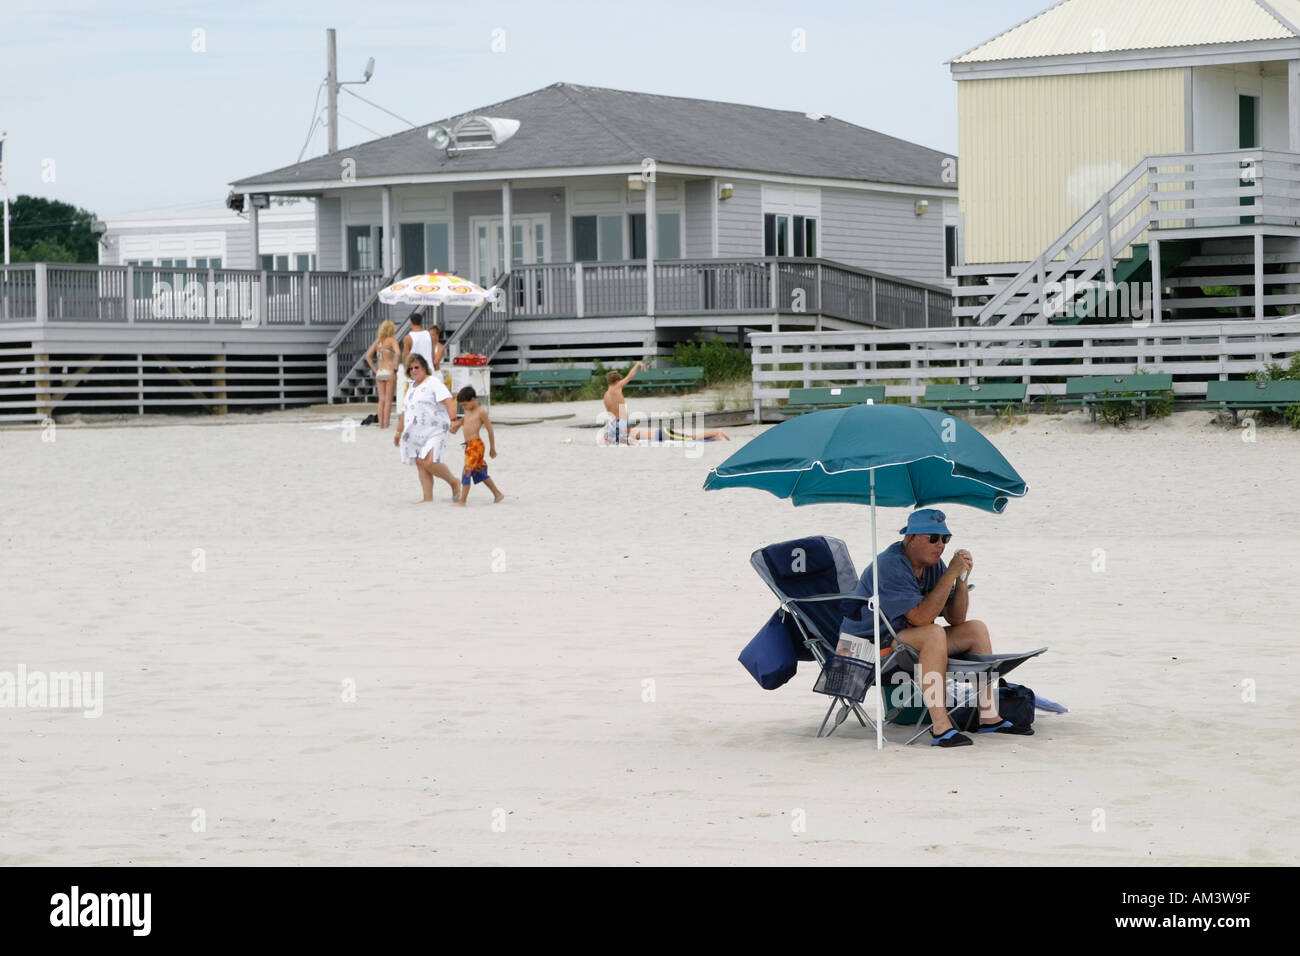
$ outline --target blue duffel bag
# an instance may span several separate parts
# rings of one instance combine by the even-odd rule
[[[762,628],[741,652],[738,659],[760,686],[769,690],[778,688],[787,682],[795,675],[797,668],[796,646],[802,646],[802,636],[792,619],[781,610],[777,610]]]

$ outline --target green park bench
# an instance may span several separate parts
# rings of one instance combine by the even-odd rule
[[[704,367],[678,367],[676,368],[654,368],[641,371],[626,386],[630,389],[639,389],[689,387],[702,385],[704,377]]]
[[[987,383],[971,385],[926,385],[923,400],[919,403],[920,407],[944,411],[964,409],[977,410],[993,409],[997,415],[1007,406],[1022,406],[1026,403],[1027,387],[1024,383]]]
[[[884,403],[886,386],[872,386],[819,387],[807,388],[791,388],[787,403],[782,410],[790,414],[803,414],[825,409],[848,407],[871,402],[877,404]]]
[[[1068,379],[1066,386],[1066,397],[1058,402],[1065,405],[1077,404],[1090,411],[1092,421],[1096,421],[1098,406],[1106,404],[1129,404],[1139,408],[1141,418],[1145,419],[1147,406],[1166,399],[1173,386],[1172,374],[1137,374],[1131,375],[1084,376]]]
[[[517,387],[528,390],[565,389],[581,387],[592,380],[592,372],[588,369],[566,369],[532,369],[521,371],[518,375],[516,382]]]
[[[1204,409],[1231,412],[1233,424],[1238,422],[1238,412],[1244,410],[1265,410],[1281,413],[1289,406],[1300,404],[1300,381],[1286,380],[1259,382],[1249,381],[1214,381],[1207,384],[1207,401],[1197,406]]]

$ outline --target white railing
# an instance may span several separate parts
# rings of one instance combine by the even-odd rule
[[[1110,285],[1118,261],[1131,255],[1133,244],[1152,238],[1186,238],[1196,230],[1213,230],[1229,234],[1242,232],[1242,227],[1300,225],[1300,154],[1258,149],[1148,156],[1132,168],[1033,261],[1001,286],[957,287],[958,301],[994,293],[987,303],[957,306],[957,316],[974,318],[980,325],[1005,326],[1044,322],[1048,300],[1058,307],[1061,288],[1070,280],[1081,290],[1094,280]]]
[[[751,333],[752,382],[756,414],[763,403],[787,398],[791,387],[886,385],[888,396],[918,400],[929,383],[1024,382],[1030,397],[1064,393],[1064,380],[1075,376],[1132,373],[1138,370],[1175,375],[1174,392],[1181,396],[1204,396],[1205,382],[1253,373],[1272,361],[1284,364],[1290,355],[1300,350],[1300,318],[1266,320],[1171,322],[1140,325],[976,327],[898,331]]]
[[[120,266],[61,263],[25,263],[0,267],[0,323],[53,323],[76,322],[161,326],[262,326],[335,327],[341,325],[382,281],[378,272],[280,272],[255,270]]]

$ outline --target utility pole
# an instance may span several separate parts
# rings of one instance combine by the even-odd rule
[[[328,151],[333,154],[338,148],[338,123],[337,100],[338,90],[336,56],[336,30],[330,27],[327,31],[327,75],[328,97],[327,101],[328,123]]]
[[[8,132],[0,132],[0,185],[3,185],[3,229],[4,265],[10,265],[10,234],[9,211],[9,200],[7,186],[7,179],[4,173],[3,160],[3,148]]]

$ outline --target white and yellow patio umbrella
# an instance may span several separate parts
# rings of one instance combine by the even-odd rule
[[[379,300],[386,304],[427,305],[459,305],[476,306],[495,297],[497,289],[486,289],[471,281],[449,273],[433,272],[400,279],[379,292]]]

